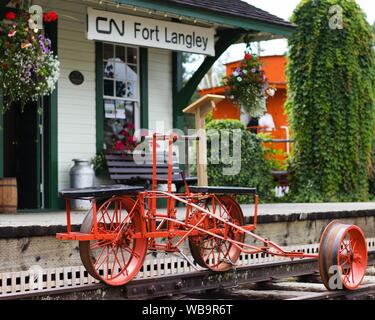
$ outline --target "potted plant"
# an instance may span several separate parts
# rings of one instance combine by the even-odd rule
[[[266,110],[266,105],[265,101],[266,97],[275,95],[275,88],[270,87],[261,64],[257,56],[253,54],[247,49],[240,66],[234,70],[232,74],[224,78],[224,84],[229,87],[226,93],[227,97],[236,104],[243,107],[246,112],[251,116],[255,118],[262,116]]]
[[[103,150],[97,153],[96,156],[91,159],[91,163],[95,171],[96,176],[103,176],[107,175],[107,168],[105,156],[106,153],[110,153],[131,154],[135,149],[139,143],[134,134],[135,132],[135,128],[134,124],[130,121],[125,121],[119,128],[113,129],[110,140],[106,144],[106,150]]]
[[[129,153],[133,152],[136,147],[138,144],[138,142],[134,135],[135,131],[135,127],[133,123],[129,121],[123,125],[121,130],[118,132],[113,134],[112,139],[112,144],[109,151],[124,152],[124,153],[128,152]]]
[[[97,152],[96,156],[91,159],[91,163],[95,172],[95,175],[98,176],[105,176],[107,172],[106,171],[107,166],[106,165],[105,155],[104,151],[102,151],[98,153]]]
[[[5,14],[5,19],[0,21],[0,84],[2,82],[4,98],[4,111],[8,110],[14,103],[19,103],[23,108],[28,101],[36,101],[41,96],[50,94],[54,89],[59,76],[59,62],[57,58],[51,50],[51,40],[45,37],[41,31],[36,28],[32,29],[30,23],[30,14],[21,10],[17,11],[10,9]],[[49,23],[57,20],[57,14],[54,12],[48,12],[43,15],[44,22]]]

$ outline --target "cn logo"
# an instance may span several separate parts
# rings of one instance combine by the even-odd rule
[[[114,19],[110,19],[108,22],[108,18],[104,17],[97,17],[96,20],[96,30],[98,33],[107,34],[112,34],[113,28],[113,27],[116,29],[120,36],[123,36],[125,33],[125,22],[123,19],[121,22],[120,27]]]

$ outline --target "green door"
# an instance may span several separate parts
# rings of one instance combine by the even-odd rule
[[[37,104],[33,102],[27,104],[22,111],[19,105],[14,106],[3,115],[4,141],[4,177],[17,177],[18,199],[18,209],[35,209],[40,207],[41,158],[40,147],[39,116],[37,110]]]

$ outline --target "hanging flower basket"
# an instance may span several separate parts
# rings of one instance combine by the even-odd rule
[[[41,96],[49,95],[54,89],[59,76],[59,62],[57,58],[51,50],[51,41],[43,35],[40,30],[29,28],[30,16],[28,13],[17,13],[10,11],[5,14],[5,19],[0,22],[0,84],[2,82],[4,98],[4,112],[8,109],[15,103],[20,103],[23,108],[26,103],[30,101],[35,101]],[[44,23],[49,23],[57,20],[57,14],[54,12],[44,13]]]
[[[276,90],[272,88],[269,85],[263,69],[258,57],[247,51],[239,67],[234,70],[233,73],[224,79],[224,84],[230,88],[226,93],[227,97],[233,101],[236,104],[243,107],[246,112],[253,117],[258,117],[264,114],[266,110],[266,105],[265,100],[267,96],[273,96]]]

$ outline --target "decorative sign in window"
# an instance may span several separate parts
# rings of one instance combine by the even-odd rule
[[[109,41],[119,43],[129,44],[150,47],[162,48],[171,50],[188,52],[214,56],[215,54],[215,30],[212,28],[204,28],[181,23],[177,23],[128,15],[121,14],[105,11],[99,11],[88,7],[88,30],[87,37],[91,40]]]
[[[135,106],[139,103],[138,48],[104,43],[103,46],[103,86],[104,126],[104,137],[105,149],[111,151],[123,151],[129,148],[129,152],[134,145],[133,132],[135,128]]]

